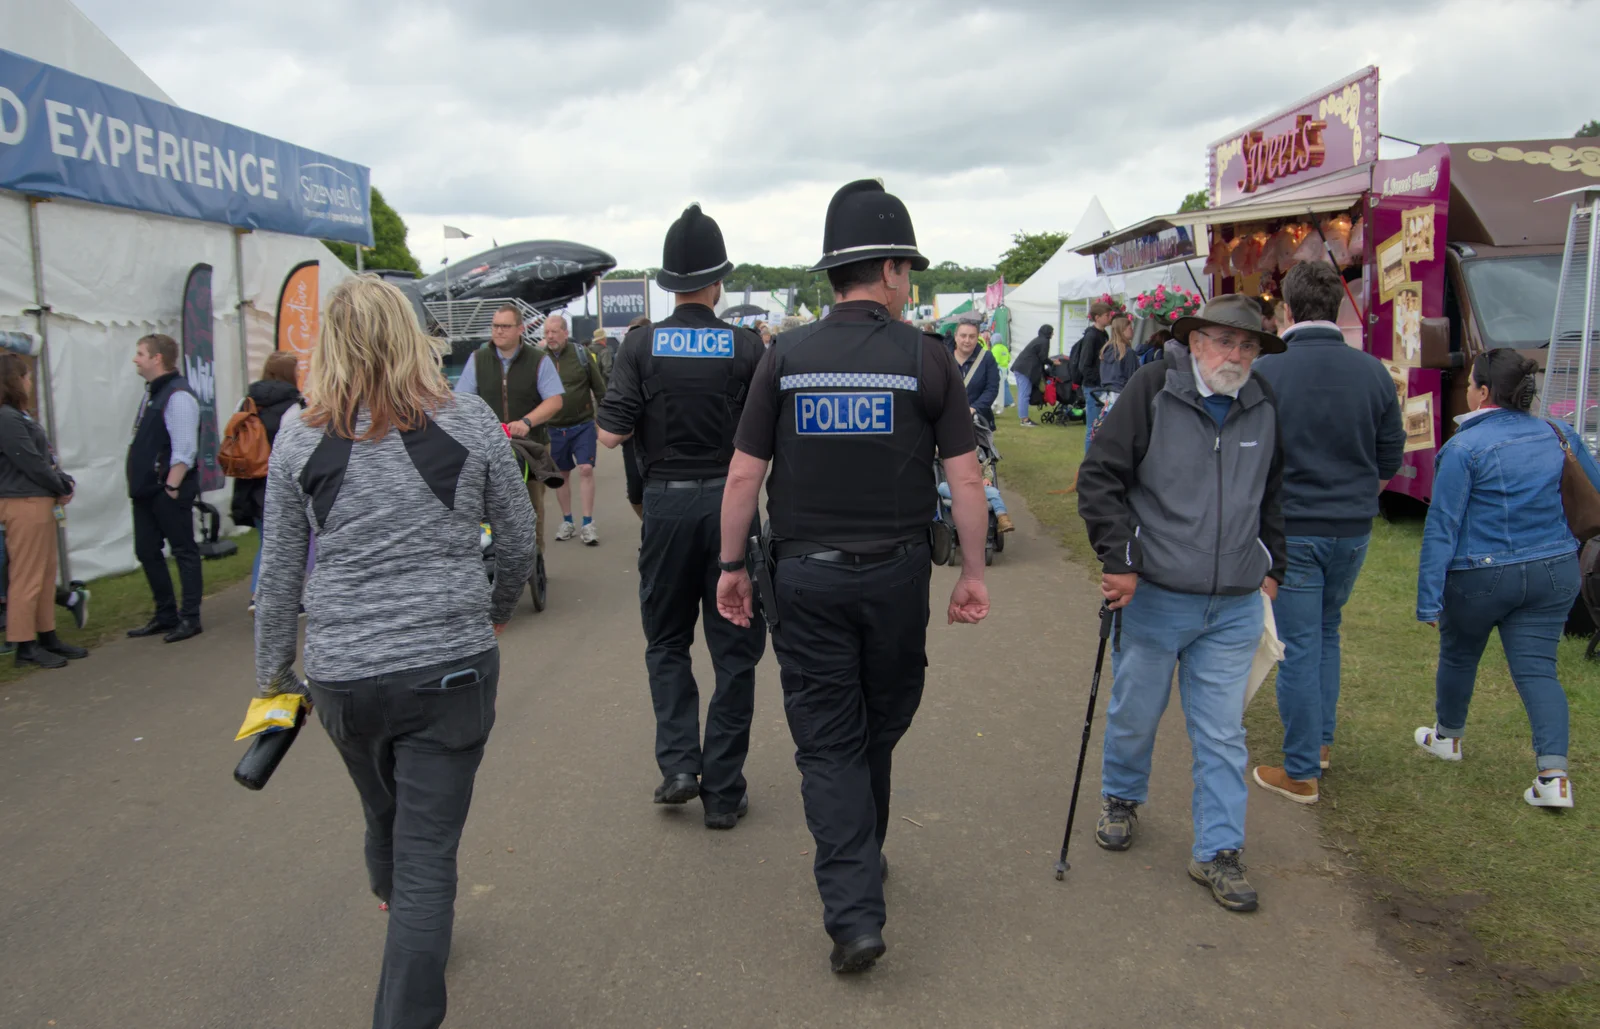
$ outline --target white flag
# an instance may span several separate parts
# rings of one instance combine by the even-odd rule
[[[464,239],[471,238],[471,234],[465,232],[459,228],[448,225],[443,225],[443,237],[446,239]]]

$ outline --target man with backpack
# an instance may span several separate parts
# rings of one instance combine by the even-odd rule
[[[605,373],[584,346],[571,344],[569,328],[563,315],[551,314],[544,324],[545,349],[556,369],[565,392],[563,406],[549,421],[551,455],[560,471],[578,473],[582,511],[581,531],[573,525],[570,479],[556,490],[564,519],[554,538],[558,541],[570,540],[577,534],[587,546],[598,545],[599,539],[593,520],[595,493],[594,468],[597,452],[596,407],[607,391]]]

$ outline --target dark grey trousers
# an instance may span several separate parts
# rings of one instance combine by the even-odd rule
[[[457,662],[352,681],[309,683],[315,711],[344,761],[359,794],[366,822],[365,851],[370,885],[375,895],[389,903],[389,926],[373,1015],[373,1029],[438,1029],[446,1014],[445,970],[450,951],[457,880],[457,849],[472,797],[474,781],[494,719],[499,663],[498,648]]]

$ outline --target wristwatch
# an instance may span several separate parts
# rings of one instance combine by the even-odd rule
[[[733,561],[726,561],[718,560],[718,567],[721,572],[730,573],[746,570],[746,562],[743,558]]]
[[[521,420],[530,432],[534,431],[535,427],[528,417],[523,417]]]

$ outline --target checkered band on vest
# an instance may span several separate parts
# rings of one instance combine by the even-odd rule
[[[869,388],[914,391],[918,390],[918,381],[912,376],[884,374],[849,373],[807,373],[782,376],[779,384],[782,391],[812,388]]]

